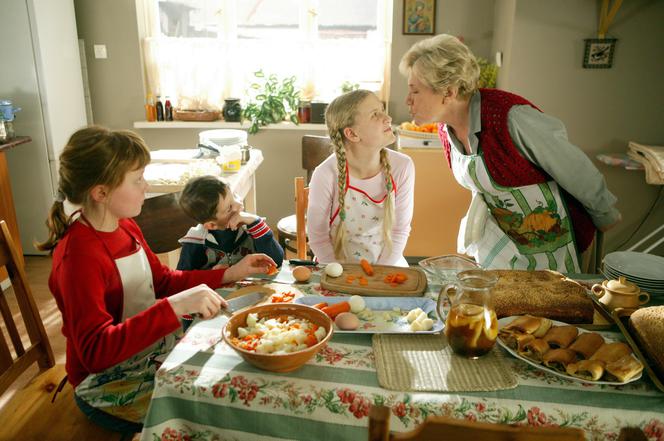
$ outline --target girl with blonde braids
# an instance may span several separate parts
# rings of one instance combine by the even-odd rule
[[[371,91],[357,90],[340,96],[331,102],[326,111],[326,122],[334,150],[333,154],[317,167],[312,176],[310,184],[307,218],[307,230],[310,246],[319,262],[326,263],[335,261],[356,262],[363,258],[372,263],[400,266],[407,266],[403,253],[409,234],[413,208],[413,195],[415,173],[412,161],[408,156],[386,148],[395,140],[391,127],[391,119],[384,111],[383,103]]]

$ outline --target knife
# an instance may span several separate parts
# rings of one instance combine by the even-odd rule
[[[264,299],[266,297],[266,293],[261,291],[256,291],[237,297],[227,300],[228,307],[220,309],[220,313],[225,315],[230,316],[234,313],[240,310],[253,305]]]
[[[253,305],[259,302],[269,295],[263,291],[256,291],[230,299],[225,299],[227,303],[226,307],[220,309],[217,315],[225,315],[229,317],[233,315],[236,312],[240,310]],[[201,314],[195,313],[190,316],[201,318]]]
[[[318,262],[310,260],[296,259],[290,259],[289,258],[288,263],[294,265],[314,266],[318,265]]]

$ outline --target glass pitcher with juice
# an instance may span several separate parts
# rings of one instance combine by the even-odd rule
[[[446,319],[445,334],[454,352],[462,356],[470,358],[477,358],[489,352],[494,346],[498,332],[498,324],[493,302],[492,289],[498,280],[497,276],[483,270],[469,270],[458,273],[457,278],[459,283],[447,285],[440,294],[446,293],[452,303]]]

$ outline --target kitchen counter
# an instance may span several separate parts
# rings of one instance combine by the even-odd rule
[[[4,152],[4,151],[24,143],[31,142],[31,138],[28,136],[21,136],[11,139],[4,143],[0,143],[0,152]]]

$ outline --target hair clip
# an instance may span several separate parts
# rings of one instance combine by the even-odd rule
[[[59,188],[56,192],[55,201],[58,202],[62,203],[65,201],[66,197],[66,196]]]

